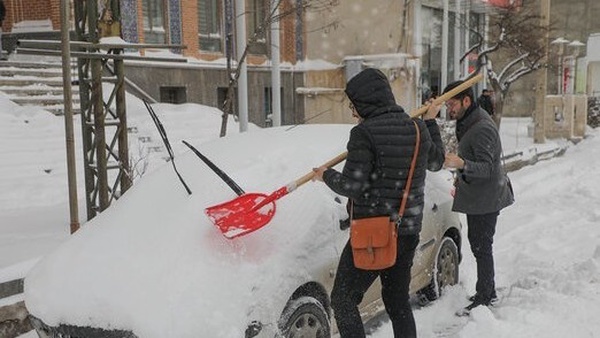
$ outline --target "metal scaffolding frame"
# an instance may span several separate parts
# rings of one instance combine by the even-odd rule
[[[104,6],[99,16],[98,0],[75,0],[74,5],[75,32],[76,40],[69,43],[71,47],[70,56],[77,58],[77,68],[78,80],[72,83],[79,86],[81,116],[87,220],[91,219],[110,206],[111,202],[124,194],[132,185],[131,167],[129,162],[127,116],[126,111],[125,85],[132,86],[140,93],[138,88],[125,78],[124,67],[124,60],[139,60],[169,62],[186,62],[186,59],[158,58],[124,54],[124,50],[151,48],[176,49],[185,49],[183,45],[153,44],[133,44],[101,43],[100,38],[106,36],[120,36],[119,0],[107,0],[103,2]],[[61,56],[59,41],[21,40],[18,43],[18,52],[24,54]],[[147,101],[157,102],[146,94],[142,93]],[[104,93],[108,86],[112,86],[109,92]]]
[[[78,57],[77,62],[81,112],[82,135],[84,154],[84,169],[87,215],[88,221],[107,208],[113,200],[119,197],[131,187],[132,181],[129,159],[128,148],[123,59],[113,59],[115,72],[113,77],[103,77],[103,64],[107,63],[110,58],[88,58]],[[75,25],[76,40],[97,44],[100,38],[99,28],[98,2],[94,0],[74,1]],[[106,101],[103,91],[103,83],[114,85]],[[97,48],[89,48],[84,52],[96,54],[101,51]],[[123,53],[123,49],[113,49],[113,55],[119,55]],[[113,18],[120,18],[120,13],[113,13]],[[118,4],[112,8],[119,8]]]

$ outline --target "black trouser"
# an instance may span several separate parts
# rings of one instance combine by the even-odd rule
[[[341,338],[365,337],[365,333],[358,307],[365,293],[379,275],[382,285],[382,298],[387,312],[393,325],[394,337],[416,337],[416,331],[415,322],[409,302],[409,286],[411,278],[410,272],[416,247],[419,241],[419,235],[411,235],[409,236],[399,236],[397,260],[394,266],[383,270],[371,271],[358,269],[354,266],[352,250],[349,241],[346,245],[341,255],[331,296],[331,303],[338,328]]]
[[[468,231],[468,239],[477,264],[477,274],[476,293],[479,301],[486,303],[490,301],[493,296],[495,296],[494,267],[493,251],[492,247],[493,243],[493,238],[499,213],[495,212],[493,213],[478,215],[467,215]]]

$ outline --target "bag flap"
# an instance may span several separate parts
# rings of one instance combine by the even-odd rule
[[[377,217],[354,220],[352,221],[350,238],[352,247],[356,249],[362,249],[370,247],[374,248],[387,246],[393,236],[394,226],[390,221],[388,216]]]

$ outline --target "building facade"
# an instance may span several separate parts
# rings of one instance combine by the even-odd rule
[[[352,122],[343,93],[346,81],[362,68],[369,66],[381,68],[390,78],[398,102],[408,110],[418,107],[424,96],[439,93],[447,83],[467,75],[473,68],[473,62],[458,62],[475,40],[473,32],[487,33],[489,7],[495,5],[504,5],[516,0],[343,0],[283,0],[280,7],[279,52],[281,62],[282,124],[293,124],[312,122]],[[229,79],[225,65],[228,54],[235,60],[235,40],[230,44],[228,38],[235,39],[235,17],[244,14],[246,21],[246,32],[253,42],[248,49],[248,112],[249,120],[260,126],[269,126],[271,110],[271,35],[268,27],[260,28],[270,14],[272,0],[245,0],[244,13],[235,13],[234,0],[97,0],[101,11],[111,1],[118,4],[121,36],[125,42],[182,45],[184,49],[172,48],[170,52],[189,61],[184,64],[159,64],[127,61],[126,76],[158,100],[177,103],[192,102],[221,107]],[[2,28],[8,35],[37,29],[58,32],[60,0],[6,0],[7,16]],[[592,20],[600,3],[594,0],[552,0],[552,20],[559,22],[560,33],[569,39],[583,41],[595,29],[600,30]],[[525,94],[534,78],[530,76],[515,84],[506,103],[505,116],[525,116],[534,111],[534,101]],[[144,56],[165,52],[158,50],[143,50]],[[554,76],[550,73],[548,91],[552,92]],[[581,17],[587,20],[574,20]]]

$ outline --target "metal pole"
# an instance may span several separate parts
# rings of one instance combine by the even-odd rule
[[[119,195],[124,194],[132,185],[132,177],[129,159],[127,125],[126,104],[125,77],[124,60],[114,60],[114,69],[118,80],[116,94],[116,105],[117,115],[120,122],[119,130],[116,132],[119,134],[118,139],[118,150],[121,169],[120,185],[121,189]]]
[[[468,50],[470,47],[470,28],[471,24],[470,17],[470,1],[466,3],[464,13],[465,17],[464,38],[465,44],[464,42],[465,50]],[[466,77],[469,73],[469,63],[468,56],[463,65],[463,73]]]
[[[91,165],[96,171],[97,180],[98,208],[97,212],[103,212],[110,204],[108,191],[109,192],[107,168],[107,153],[106,149],[105,118],[106,116],[104,108],[102,85],[102,60],[98,59],[91,60],[92,88],[91,102],[94,121],[95,137],[94,145],[96,153],[96,162]]]
[[[238,90],[239,128],[240,132],[245,132],[248,128],[248,89],[247,66],[247,62],[241,59],[247,44],[246,33],[246,21],[245,0],[236,0],[235,3],[236,25],[236,48],[238,64],[239,69],[240,69],[238,81]]]
[[[412,6],[413,30],[414,33],[413,38],[413,51],[414,55],[421,59],[421,62],[415,62],[415,68],[417,76],[417,86],[418,90],[416,91],[415,100],[417,106],[422,102],[423,84],[423,76],[421,66],[422,62],[423,52],[422,23],[420,19],[421,17],[421,0],[411,1]]]
[[[545,100],[547,89],[547,69],[543,68],[538,71],[537,84],[536,106],[534,118],[534,143],[545,143]],[[550,22],[550,0],[540,0],[540,14],[541,18],[540,23],[541,28],[546,30],[546,34],[541,38],[545,41],[542,41],[544,47],[544,55],[540,63],[543,65],[547,63],[548,57],[548,40],[549,36],[548,29]]]
[[[443,0],[443,11],[442,34],[442,39],[441,62],[441,88],[438,89],[440,93],[444,90],[448,82],[448,42],[449,34],[448,30],[449,22],[449,0]],[[446,111],[445,115],[445,119],[448,119],[448,114]]]
[[[273,4],[276,8],[273,15],[274,19],[271,25],[271,49],[272,71],[271,75],[272,79],[272,116],[273,126],[281,126],[281,93],[280,89],[281,85],[280,64],[280,43],[279,32],[280,28],[279,21],[279,10],[280,0],[274,0]]]
[[[460,18],[461,14],[460,7],[460,1],[456,1],[455,4],[454,30],[454,51],[453,49],[454,56],[454,66],[453,64],[454,72],[454,79],[458,79],[462,77],[460,68],[461,46],[461,35]],[[468,63],[468,59],[464,62]]]
[[[66,147],[68,186],[69,198],[70,220],[70,234],[76,232],[80,227],[78,211],[78,197],[77,190],[76,167],[74,139],[73,112],[72,105],[71,70],[70,48],[69,23],[69,17],[70,5],[69,0],[61,0],[61,9],[60,13],[61,21],[61,35],[62,57],[63,90],[64,102],[64,112]]]
[[[488,49],[489,37],[489,29],[490,17],[488,13],[486,12],[484,16],[484,49]],[[486,61],[484,72],[484,81],[483,79],[484,86],[487,86],[488,81],[489,82],[487,69],[488,65]]]

